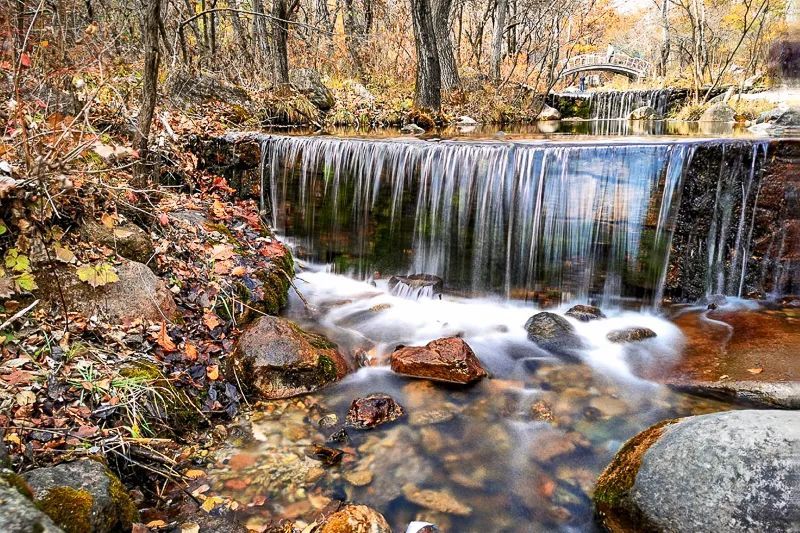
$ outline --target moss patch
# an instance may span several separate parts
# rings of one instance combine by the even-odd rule
[[[680,419],[668,419],[658,423],[643,431],[626,442],[600,476],[595,487],[594,500],[598,514],[604,526],[611,531],[634,531],[647,530],[645,519],[626,502],[626,496],[633,487],[644,456],[651,446],[658,441],[663,433],[665,427],[677,423]]]
[[[29,486],[23,478],[17,474],[9,470],[2,470],[0,473],[0,479],[2,479],[26,498],[33,500],[33,494]]]
[[[93,497],[88,491],[76,489],[69,487],[56,487],[49,490],[44,497],[37,501],[39,508],[67,533],[84,533],[92,530],[91,516]]]
[[[118,525],[124,530],[129,530],[134,522],[138,521],[139,517],[138,510],[129,493],[125,488],[121,481],[111,472],[107,469],[106,474],[109,480],[109,490],[113,504],[119,512],[118,521]]]

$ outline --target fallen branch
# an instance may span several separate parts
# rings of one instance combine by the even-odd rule
[[[15,314],[7,320],[0,325],[0,331],[4,330],[36,306],[40,302],[41,301],[37,299],[32,303],[28,306]]]

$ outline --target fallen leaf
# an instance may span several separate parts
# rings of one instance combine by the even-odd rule
[[[207,375],[210,380],[214,381],[218,379],[219,379],[219,370],[218,365],[209,365],[207,368]]]
[[[217,327],[221,324],[221,322],[218,317],[215,313],[209,311],[209,312],[204,313],[203,320],[204,323],[208,328],[212,330]]]
[[[190,361],[196,361],[198,357],[198,352],[196,347],[193,343],[186,342],[185,347],[186,359]]]
[[[190,469],[190,470],[185,471],[184,476],[192,480],[200,478],[205,476],[206,474],[203,470],[195,469]]]
[[[15,397],[16,402],[20,406],[24,406],[33,404],[36,400],[36,396],[33,392],[29,390],[25,390],[18,393]]]
[[[753,374],[759,374],[763,372],[763,368],[751,368],[746,370],[750,373]]]
[[[172,352],[177,350],[177,346],[168,335],[166,327],[166,323],[162,320],[161,328],[156,340],[159,346],[161,346],[165,351]]]
[[[58,244],[54,246],[56,258],[59,261],[66,263],[73,263],[76,261],[76,257],[70,249],[65,246],[59,245]]]

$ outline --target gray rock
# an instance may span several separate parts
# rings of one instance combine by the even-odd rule
[[[476,120],[469,116],[464,115],[457,118],[456,123],[457,125],[466,126],[473,126],[479,124]]]
[[[425,133],[424,129],[415,124],[411,123],[412,124],[407,124],[402,127],[400,131],[402,134],[406,134],[417,135]]]
[[[632,327],[623,329],[610,331],[606,336],[608,340],[614,343],[625,343],[642,341],[647,339],[657,337],[656,333],[648,328],[638,327]]]
[[[655,109],[649,106],[643,106],[633,110],[628,117],[629,120],[657,120],[661,118],[658,113]]]
[[[3,442],[4,432],[0,431],[0,468],[2,468],[10,466],[10,456],[8,452],[7,448]]]
[[[575,332],[574,327],[564,318],[556,314],[549,312],[540,312],[528,319],[524,327],[528,333],[528,339],[534,342],[538,345],[546,350],[558,353],[578,349],[582,347],[582,342]]]
[[[322,111],[329,111],[335,104],[335,99],[331,91],[322,83],[320,75],[316,70],[307,68],[291,69],[289,75],[291,85],[298,91],[305,95],[313,105]]]
[[[735,122],[735,112],[731,107],[724,103],[719,103],[711,106],[702,113],[700,120],[700,122]]]
[[[81,229],[81,236],[87,241],[103,245],[115,251],[124,258],[142,263],[148,263],[154,254],[154,245],[149,235],[136,225],[128,223],[122,224],[113,228],[109,228],[91,219],[85,223]]]
[[[252,392],[266,399],[286,398],[311,392],[340,379],[348,372],[348,365],[335,344],[319,335],[308,333],[292,322],[281,318],[266,315],[260,317],[248,326],[239,338],[237,345],[226,364],[226,375],[231,383],[241,383]]]
[[[606,317],[600,308],[593,306],[580,304],[572,307],[565,313],[565,315],[576,319],[583,322],[604,318]]]
[[[125,260],[115,267],[119,280],[96,287],[79,279],[76,269],[70,265],[63,265],[35,274],[40,297],[59,307],[62,305],[60,295],[62,291],[69,311],[79,313],[87,317],[95,315],[102,319],[119,323],[140,319],[154,321],[171,320],[177,311],[173,297],[163,281],[159,278],[145,265],[138,262]]]
[[[30,498],[30,494],[23,494],[26,488],[17,486],[20,478],[8,470],[0,470],[0,529],[5,533],[28,533],[32,532],[51,533],[63,533],[62,529],[55,525],[49,517],[39,510]],[[16,480],[13,484],[8,480]]]
[[[594,494],[595,502],[605,526],[612,531],[628,531],[632,525],[636,530],[707,533],[750,531],[755,532],[800,532],[800,412],[747,410],[711,414],[664,422],[645,431],[626,443],[600,478]]]
[[[561,119],[561,113],[556,109],[552,107],[545,104],[541,111],[537,116],[537,120],[542,121],[552,121]]]
[[[115,531],[130,531],[133,522],[138,521],[138,513],[135,505],[120,480],[101,463],[91,459],[82,459],[49,467],[39,468],[26,473],[23,477],[32,491],[35,503],[58,525],[71,531],[82,531],[100,533]]]
[[[749,405],[763,407],[794,409],[800,409],[800,382],[765,382],[744,380],[742,381],[707,382],[670,383],[670,387],[676,390],[700,396],[742,403]]]

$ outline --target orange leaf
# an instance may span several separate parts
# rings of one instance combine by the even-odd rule
[[[241,266],[237,266],[231,270],[231,274],[235,276],[239,276],[240,277],[245,275],[247,271],[245,267]]]
[[[218,200],[214,200],[212,208],[213,215],[217,218],[222,219],[227,217],[224,204]]]
[[[219,379],[219,370],[218,365],[209,365],[207,368],[207,375],[210,380],[214,381],[218,379]]]
[[[191,343],[187,342],[185,345],[185,351],[187,360],[192,361],[197,360],[198,356],[198,352],[196,346]]]
[[[169,352],[176,351],[177,347],[176,345],[168,335],[166,327],[166,323],[162,321],[161,329],[157,338],[156,341],[164,350]]]
[[[203,319],[204,324],[210,329],[214,329],[221,324],[221,322],[218,317],[215,313],[209,311],[204,314]]]
[[[763,368],[751,368],[746,370],[752,374],[759,374],[763,372]]]

